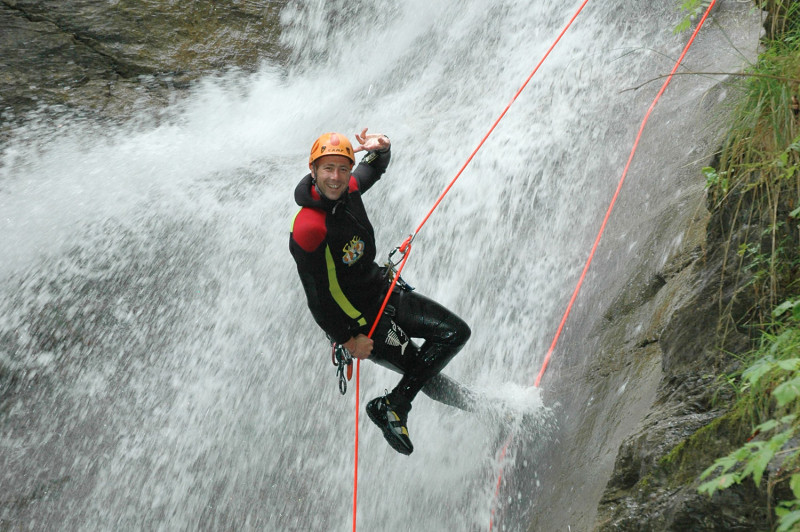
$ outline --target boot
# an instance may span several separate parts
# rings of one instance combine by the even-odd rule
[[[388,394],[374,399],[368,402],[366,406],[366,411],[370,419],[382,430],[384,437],[393,449],[402,454],[409,455],[413,452],[413,446],[406,426],[408,413],[411,407],[410,403],[404,406],[398,402],[391,403]]]

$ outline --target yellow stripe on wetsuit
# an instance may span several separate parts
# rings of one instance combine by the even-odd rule
[[[343,311],[351,318],[357,321],[360,326],[366,325],[366,320],[362,315],[350,302],[342,291],[336,276],[336,267],[329,247],[326,245],[325,253],[329,285],[330,292],[333,298]]]

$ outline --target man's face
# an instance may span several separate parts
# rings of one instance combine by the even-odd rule
[[[347,157],[339,155],[327,155],[319,158],[310,167],[312,175],[316,180],[317,187],[324,196],[331,200],[338,200],[344,193],[347,189],[353,164]]]

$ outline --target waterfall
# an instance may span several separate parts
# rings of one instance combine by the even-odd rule
[[[363,197],[386,254],[414,230],[577,7],[553,0],[332,2],[290,2],[284,9],[282,39],[291,55],[283,64],[265,63],[253,74],[235,72],[205,79],[161,114],[143,113],[121,124],[98,123],[78,114],[47,123],[33,119],[15,129],[0,158],[0,529],[345,530],[352,526],[354,385],[341,397],[324,335],[312,321],[288,248],[294,186],[304,174],[311,142],[324,131],[387,133],[393,144],[393,159],[385,177]],[[474,335],[444,372],[484,394],[486,400],[535,413],[536,426],[500,465],[496,454],[509,428],[505,420],[456,411],[419,396],[408,420],[415,451],[409,458],[393,452],[365,416],[361,415],[358,524],[360,530],[485,530],[495,504],[504,530],[525,530],[547,502],[571,498],[568,509],[548,522],[548,529],[587,529],[613,461],[614,440],[600,430],[582,444],[606,450],[605,461],[570,464],[569,476],[540,461],[558,454],[566,429],[582,426],[584,406],[600,397],[581,378],[596,348],[588,334],[635,270],[660,268],[681,243],[658,223],[665,211],[679,221],[703,193],[698,171],[719,137],[716,117],[732,95],[719,76],[678,77],[653,116],[614,217],[540,394],[531,387],[619,178],[641,119],[662,82],[644,83],[668,72],[688,38],[671,32],[681,17],[675,0],[590,3],[416,238],[404,279],[469,322]],[[736,71],[757,50],[758,18],[742,1],[722,4],[687,58],[685,71]],[[361,404],[397,383],[397,375],[366,361],[361,367]],[[493,496],[500,466],[507,472],[498,501]],[[546,389],[557,390],[562,409],[548,400]]]

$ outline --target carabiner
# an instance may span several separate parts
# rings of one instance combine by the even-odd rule
[[[392,257],[399,251],[404,257],[407,254],[415,235],[409,235],[403,243],[399,246],[393,249],[389,254],[388,259],[390,265],[391,263],[393,269],[402,262],[402,258],[396,262],[396,263],[392,261]]]
[[[347,381],[352,378],[352,357],[347,349],[342,345],[334,343],[332,346],[332,362],[337,368],[336,374],[337,374],[340,393],[344,395],[347,389]],[[346,377],[345,375],[345,366],[347,367]]]

